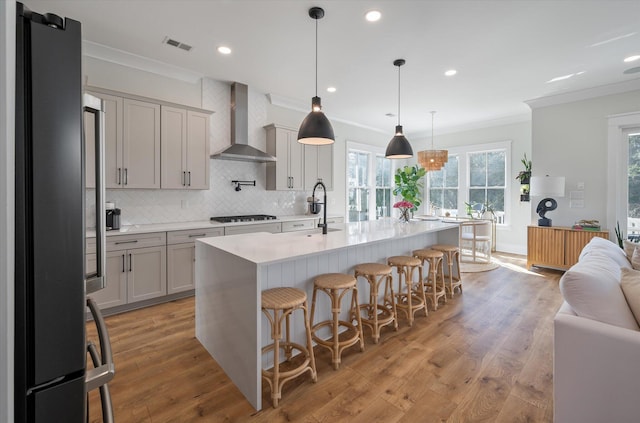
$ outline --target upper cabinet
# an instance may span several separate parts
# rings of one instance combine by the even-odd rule
[[[209,114],[173,107],[161,106],[161,187],[168,189],[209,189]]]
[[[267,153],[277,157],[277,162],[270,162],[266,164],[266,188],[269,190],[304,190],[304,145],[297,142],[297,131],[293,129],[272,124],[265,127],[267,133],[266,142],[266,147]]]
[[[314,186],[317,182],[323,182],[328,191],[333,189],[333,144],[328,145],[304,145],[304,184],[305,190],[312,190]]]
[[[204,110],[185,107],[126,94],[121,94],[101,89],[90,89],[90,94],[102,99],[105,110],[105,176],[106,188],[179,189],[209,189],[209,119],[211,112]],[[86,152],[86,187],[91,188],[95,187],[94,174],[93,146],[87,145]],[[85,116],[85,131],[88,140],[94,132],[93,121],[89,116]]]

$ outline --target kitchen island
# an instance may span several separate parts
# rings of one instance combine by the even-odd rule
[[[388,256],[410,254],[414,250],[440,243],[458,245],[459,224],[436,221],[414,221],[403,223],[388,219],[378,221],[337,224],[324,236],[320,229],[287,233],[258,233],[198,239],[196,245],[196,337],[228,375],[257,411],[262,408],[261,381],[261,369],[273,366],[272,357],[260,354],[262,346],[271,343],[269,323],[261,312],[261,290],[289,285],[307,291],[310,306],[313,289],[313,279],[316,275],[332,272],[352,273],[356,264],[368,262],[385,263]],[[304,343],[304,326],[301,317],[295,314],[291,320],[291,330],[293,341]],[[329,299],[323,295],[318,298],[315,321],[327,320],[330,315]],[[368,286],[359,284],[359,301],[367,302]],[[347,318],[347,305],[343,304],[344,314],[341,318]]]

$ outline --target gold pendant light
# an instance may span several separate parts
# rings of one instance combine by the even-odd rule
[[[439,170],[447,163],[448,159],[448,150],[434,150],[434,138],[433,134],[434,130],[434,119],[435,111],[431,111],[432,123],[431,150],[424,150],[418,152],[418,161],[421,167],[428,171],[435,171]]]

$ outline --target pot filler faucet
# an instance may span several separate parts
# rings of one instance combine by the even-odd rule
[[[324,208],[323,217],[323,223],[319,223],[317,226],[322,228],[322,234],[327,234],[328,225],[327,224],[327,194],[326,187],[323,182],[319,181],[314,186],[312,194],[312,197],[315,201],[315,193],[317,186],[321,186],[324,192],[324,196],[323,203],[319,203],[319,204],[323,204]]]

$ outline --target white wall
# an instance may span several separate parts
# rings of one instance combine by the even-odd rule
[[[13,382],[14,378],[13,367],[14,335],[14,235],[13,231],[14,221],[14,148],[15,96],[15,11],[16,5],[14,0],[5,0],[0,3],[0,422],[12,422],[14,417]]]
[[[511,214],[508,225],[498,228],[496,234],[496,250],[501,251],[520,254],[526,254],[527,225],[530,224],[530,203],[520,202],[519,182],[514,178],[522,168],[520,161],[525,152],[531,158],[531,122],[526,121],[512,124],[496,126],[439,135],[435,135],[435,147],[441,149],[480,144],[485,144],[502,141],[512,141],[511,146],[510,173],[508,182],[512,184],[509,197]],[[427,149],[431,147],[431,137],[427,139],[412,140],[414,151]],[[535,170],[536,164],[534,160],[533,165]]]
[[[640,89],[623,93],[609,95],[561,104],[538,107],[534,106],[532,131],[533,135],[532,162],[534,175],[566,176],[565,198],[556,198],[559,207],[546,215],[553,220],[553,226],[570,226],[580,219],[598,219],[603,227],[612,233],[616,223],[607,221],[607,138],[608,125],[607,116],[616,114],[640,111]],[[578,182],[584,182],[584,208],[569,208],[569,192],[577,189]],[[532,222],[536,221],[535,207],[538,199],[533,199],[531,204],[532,208]]]

